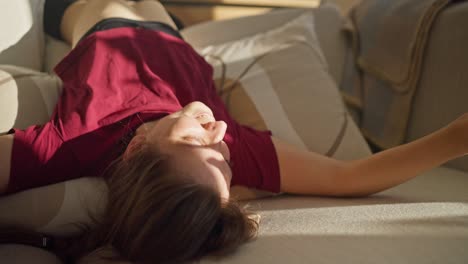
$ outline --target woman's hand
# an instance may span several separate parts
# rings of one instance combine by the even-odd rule
[[[468,113],[465,113],[458,118],[447,125],[444,129],[446,129],[449,139],[452,143],[454,147],[460,150],[461,156],[468,154]]]

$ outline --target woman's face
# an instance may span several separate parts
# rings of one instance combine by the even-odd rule
[[[195,177],[201,183],[209,185],[218,190],[223,198],[229,198],[229,188],[232,176],[232,172],[229,165],[230,157],[229,149],[223,139],[226,132],[227,126],[224,121],[216,121],[210,108],[200,102],[192,102],[179,111],[166,116],[156,121],[147,123],[147,126],[141,126],[137,131],[137,135],[143,132],[146,136],[146,140],[151,144],[155,144],[162,153],[170,155],[175,165],[183,174]]]

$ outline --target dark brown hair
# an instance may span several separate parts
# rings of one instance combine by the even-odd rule
[[[118,256],[110,259],[131,261],[138,263],[181,263],[198,260],[205,256],[224,256],[233,252],[243,243],[255,237],[258,229],[258,223],[250,213],[233,200],[223,200],[217,191],[211,187],[197,183],[189,177],[182,177],[171,167],[170,158],[147,146],[144,146],[127,160],[119,159],[113,163],[105,175],[109,190],[107,206],[103,215],[93,217],[95,224],[91,226],[85,226],[83,234],[59,252],[63,259],[77,258],[104,246],[109,246],[117,252]]]

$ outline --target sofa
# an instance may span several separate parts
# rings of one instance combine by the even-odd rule
[[[347,67],[357,67],[348,61],[351,42],[343,29],[346,21],[337,7],[328,2],[315,9],[282,9],[259,15],[193,25],[181,31],[182,37],[213,65],[215,80],[222,83],[221,88],[234,84],[243,88],[230,99],[232,114],[243,122],[259,129],[265,128],[301,147],[339,159],[358,159],[373,154],[369,142],[359,131],[359,112],[341,99],[340,90],[346,81],[343,77]],[[423,173],[417,177],[400,185],[368,197],[342,198],[266,194],[263,198],[243,201],[248,208],[257,212],[261,217],[259,233],[255,240],[244,245],[232,255],[221,259],[205,258],[200,263],[464,263],[468,263],[468,172],[459,162],[452,166],[446,164]],[[3,1],[0,6],[2,34],[0,41],[0,133],[5,133],[12,127],[22,128],[47,121],[61,92],[60,80],[53,74],[53,68],[71,49],[65,43],[44,34],[41,25],[43,0]],[[95,177],[85,177],[0,197],[0,225],[14,224],[57,236],[72,235],[78,231],[72,223],[89,221],[88,212],[99,213],[105,205],[107,189],[103,180]],[[42,249],[20,244],[0,244],[0,263],[24,263],[53,264],[61,262],[56,256]],[[434,130],[445,116],[439,115],[428,124],[418,119],[428,106],[428,95],[419,95],[407,140],[423,136],[418,131]],[[254,65],[251,72],[239,82],[246,65]],[[458,95],[449,91],[443,94],[447,103]],[[79,263],[109,263],[86,257]],[[304,115],[308,119],[295,123],[293,115]],[[285,94],[299,94],[288,101],[281,96]],[[263,88],[259,91],[252,87],[265,87],[269,85],[277,92]],[[281,103],[283,112],[277,112],[276,100]],[[276,115],[267,116],[272,110]]]

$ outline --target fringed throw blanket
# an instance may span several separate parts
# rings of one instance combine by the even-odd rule
[[[343,79],[342,92],[347,103],[361,110],[362,114],[359,121],[363,133],[372,142],[382,148],[389,148],[403,143],[411,110],[412,99],[418,83],[431,29],[439,13],[453,1],[449,0],[364,0],[351,11],[347,27],[353,39],[353,56],[348,59],[349,65],[356,61],[360,74],[347,70]]]

